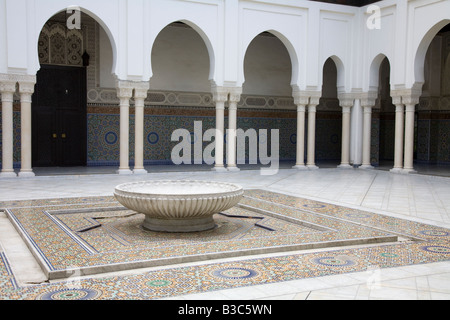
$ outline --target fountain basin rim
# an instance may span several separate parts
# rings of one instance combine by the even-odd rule
[[[115,187],[114,193],[120,195],[136,196],[158,198],[178,198],[183,197],[187,198],[198,197],[221,197],[237,193],[243,193],[243,187],[232,183],[211,181],[195,180],[150,180],[148,181],[130,182],[121,184]],[[166,188],[172,186],[182,186],[184,185],[188,186],[193,185],[203,187],[203,189],[195,192],[159,192],[155,190],[155,192],[145,191],[141,191],[145,185],[147,188],[151,187],[158,188],[158,186]],[[205,188],[209,186],[217,187],[217,191],[212,191]],[[224,191],[223,187],[227,187]]]

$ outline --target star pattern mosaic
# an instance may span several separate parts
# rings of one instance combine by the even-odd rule
[[[220,246],[237,240],[236,248],[241,249],[245,243],[253,243],[254,247],[264,247],[264,241],[255,241],[269,235],[270,243],[277,243],[281,252],[289,243],[283,241],[290,238],[301,244],[324,243],[331,239],[345,239],[371,237],[376,240],[387,236],[388,242],[355,247],[340,247],[333,245],[326,250],[260,258],[244,257],[234,262],[216,262],[212,260],[203,265],[191,266],[176,266],[130,275],[83,278],[72,277],[54,282],[27,286],[19,286],[12,272],[6,254],[0,251],[0,299],[21,300],[72,300],[93,299],[100,300],[123,299],[154,299],[247,286],[362,271],[450,260],[450,230],[439,227],[373,213],[261,190],[247,190],[239,208],[234,208],[229,214],[245,213],[252,218],[243,218],[239,221],[225,216],[218,217],[218,224],[228,225],[214,230],[220,238],[213,250],[220,250]],[[135,257],[145,260],[149,258],[144,253],[153,250],[139,250],[135,248],[147,248],[146,236],[139,227],[139,215],[119,208],[113,197],[98,197],[6,202],[0,204],[30,238],[50,264],[59,268],[92,263],[112,264]],[[204,252],[205,247],[193,245],[205,241],[205,235],[198,233],[173,246],[170,238],[177,235],[164,235],[165,239],[158,239],[157,243],[166,244],[167,248],[160,250],[155,259],[160,259],[170,252],[180,255],[177,247],[185,248],[190,246],[193,251]],[[249,207],[254,207],[266,212],[271,212],[282,218],[277,221],[260,213],[275,232],[255,226],[253,217],[259,213],[244,211]],[[96,240],[72,236],[85,229],[90,229],[81,233],[97,233],[104,229]],[[392,234],[409,239],[408,241],[392,241]],[[127,250],[119,250],[120,246],[134,244]],[[302,223],[290,223],[288,219],[295,219]],[[64,237],[73,242],[69,247]],[[106,235],[110,236],[110,242],[104,241]],[[98,222],[103,227],[95,227]],[[187,255],[184,248],[182,255]]]

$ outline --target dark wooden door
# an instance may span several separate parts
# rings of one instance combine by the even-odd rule
[[[43,65],[37,75],[37,82],[33,99],[33,121],[32,125],[33,131],[33,166],[37,167],[50,166],[86,166],[87,143],[86,138],[86,72],[85,68]]]

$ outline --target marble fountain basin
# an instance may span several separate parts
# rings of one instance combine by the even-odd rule
[[[124,207],[146,215],[142,225],[144,229],[162,232],[192,232],[209,230],[215,227],[213,215],[233,207],[239,202],[244,192],[243,187],[230,183],[203,181],[181,180],[158,180],[127,183],[116,186],[114,193],[115,197]]]

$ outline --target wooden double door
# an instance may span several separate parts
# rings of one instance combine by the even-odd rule
[[[37,74],[37,82],[33,96],[32,121],[32,155],[34,167],[65,166],[85,166],[87,150],[87,126],[86,67],[72,67],[48,65],[42,65],[40,70]]]

